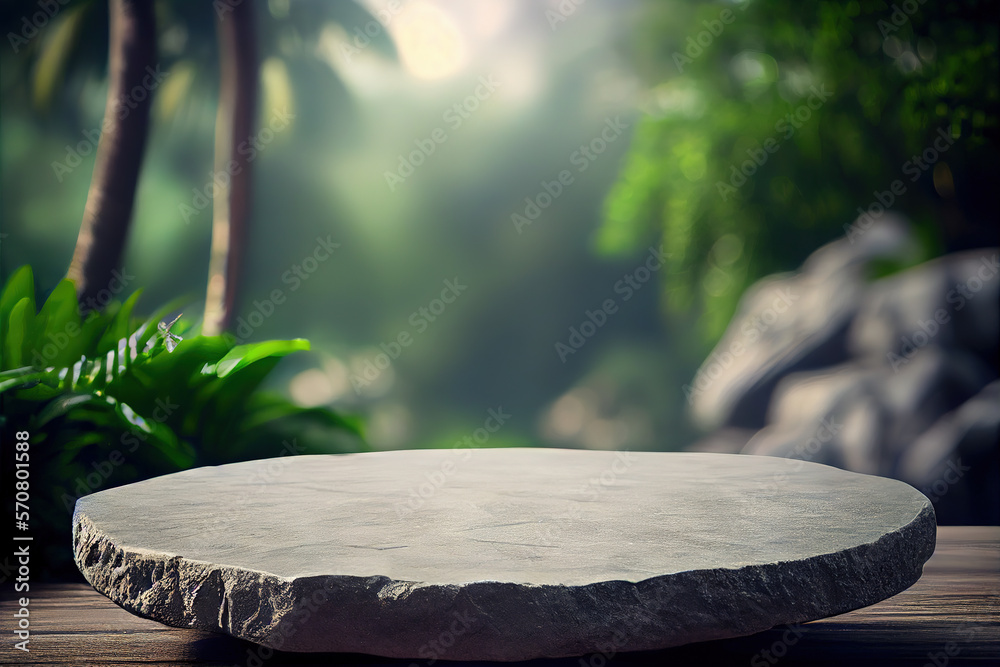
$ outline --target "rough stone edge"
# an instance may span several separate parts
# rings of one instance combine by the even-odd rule
[[[936,545],[936,520],[932,505],[927,501],[910,523],[871,542],[842,551],[809,557],[789,571],[787,562],[730,569],[692,570],[634,582],[610,581],[577,586],[525,585],[502,582],[474,582],[461,585],[433,585],[392,580],[383,576],[365,577],[338,575],[290,578],[135,548],[121,548],[102,535],[78,507],[74,514],[74,558],[79,569],[94,588],[131,613],[172,626],[221,632],[279,650],[306,652],[357,652],[396,658],[516,661],[544,657],[568,657],[612,649],[616,652],[663,649],[687,643],[754,634],[778,625],[802,623],[868,606],[906,590],[918,580]],[[738,583],[760,595],[747,595],[738,605],[720,609],[713,601],[712,592]],[[441,609],[435,630],[426,613],[427,608]],[[250,614],[245,610],[234,620],[232,608],[250,606]],[[593,614],[594,600],[600,600],[600,614]],[[260,608],[259,600],[271,600],[273,604]]]

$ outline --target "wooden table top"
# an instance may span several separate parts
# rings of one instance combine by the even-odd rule
[[[748,665],[755,667],[814,665],[913,665],[939,667],[958,665],[1000,665],[1000,527],[939,527],[937,548],[916,585],[886,601],[860,610],[790,628],[780,627],[748,637],[703,643],[657,652],[622,654],[595,654],[581,658],[533,661],[524,665],[569,667],[603,667],[607,665]],[[84,584],[32,585],[30,609],[31,635],[29,654],[14,648],[13,614],[16,609],[10,582],[6,583],[0,613],[3,642],[0,646],[0,664],[73,665],[207,665],[256,667],[286,665],[382,665],[431,667],[431,660],[396,660],[356,655],[276,653],[244,641],[200,631],[173,628],[129,614]]]

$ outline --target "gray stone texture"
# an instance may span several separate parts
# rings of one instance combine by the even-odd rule
[[[580,655],[613,647],[615,651],[658,649],[698,641],[751,634],[781,624],[809,621],[875,603],[913,585],[934,548],[936,518],[928,499],[905,483],[787,459],[704,453],[626,453],[547,449],[489,449],[485,450],[427,450],[273,459],[191,470],[101,492],[79,499],[74,517],[74,548],[78,567],[96,589],[131,612],[172,625],[222,632],[282,650],[359,652],[399,658],[512,660]]]
[[[1000,450],[998,446],[998,368],[1000,332],[998,248],[955,252],[872,281],[875,259],[906,263],[913,245],[904,219],[887,215],[860,234],[853,233],[816,251],[796,273],[767,277],[749,290],[725,334],[692,383],[691,411],[697,422],[713,431],[690,449],[697,451],[734,452],[795,458],[905,480],[931,497],[942,524],[1000,524]],[[764,332],[753,326],[773,308],[772,295],[788,289],[796,298]],[[719,363],[736,342],[746,349],[726,364]]]

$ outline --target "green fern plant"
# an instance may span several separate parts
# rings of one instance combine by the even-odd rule
[[[52,532],[55,544],[65,535],[75,498],[100,489],[190,467],[300,453],[337,453],[365,449],[359,421],[324,408],[301,408],[277,394],[260,391],[260,385],[283,356],[310,348],[307,340],[269,341],[238,345],[233,337],[193,335],[189,321],[160,322],[179,305],[170,303],[143,321],[133,316],[140,292],[133,293],[124,303],[113,302],[101,312],[80,313],[73,283],[63,280],[36,311],[33,271],[26,265],[13,273],[0,294],[0,424],[6,432],[27,430],[31,435],[31,464],[35,504],[31,515],[41,523],[33,527]],[[64,553],[45,559],[57,566],[70,565]]]

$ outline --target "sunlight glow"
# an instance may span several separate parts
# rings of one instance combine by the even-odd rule
[[[403,65],[409,72],[418,78],[429,80],[446,78],[459,72],[467,63],[468,51],[464,36],[452,17],[438,6],[419,0],[415,0],[406,6],[390,27]]]

